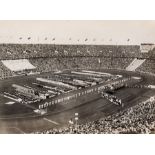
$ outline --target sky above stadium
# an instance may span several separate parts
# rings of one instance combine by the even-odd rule
[[[106,21],[101,21],[0,21],[0,43],[45,43],[66,44],[130,44],[151,43],[155,43],[155,21]]]

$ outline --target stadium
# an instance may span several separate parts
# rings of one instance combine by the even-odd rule
[[[70,45],[48,44],[0,44],[1,55],[0,60],[0,133],[154,133],[155,129],[155,96],[154,92],[155,86],[155,44],[143,43],[140,45]]]

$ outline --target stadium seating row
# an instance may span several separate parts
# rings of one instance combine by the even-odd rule
[[[131,63],[135,58],[146,58],[146,61],[135,70],[140,71],[151,73],[155,73],[155,67],[154,69],[155,59],[155,48],[147,53],[140,53],[140,46],[135,45],[118,45],[120,46],[112,45],[62,45],[40,44],[0,44],[1,60],[2,61],[6,59],[10,60],[15,59],[22,59],[27,58],[33,66],[35,66],[37,71],[41,72],[45,72],[61,70],[68,69],[75,69],[79,68],[90,69],[104,68],[109,69],[126,69]],[[0,61],[0,79],[6,78],[11,76],[14,74]]]
[[[151,73],[154,73],[155,75],[155,60],[152,60],[148,59],[144,62],[146,63],[144,63],[138,68],[136,69],[139,71]]]
[[[12,72],[6,67],[5,67],[1,61],[0,62],[0,79],[4,79],[12,76]]]
[[[99,58],[95,57],[75,57],[71,58],[43,58],[31,59],[29,60],[32,65],[35,66],[37,71],[40,72],[45,72],[62,70],[69,69],[76,69],[80,68],[85,69],[97,69],[101,68],[110,69],[126,69],[128,65],[132,62],[133,59],[131,58],[109,58],[103,57]],[[140,71],[151,73],[155,73],[155,60],[151,60],[147,59],[140,67],[135,70]],[[11,76],[14,74],[7,68],[2,63],[1,61],[0,66],[0,78],[6,78]]]
[[[38,71],[42,72],[46,71],[45,72],[57,70],[68,69],[75,69],[79,68],[90,69],[104,68],[115,69],[125,69],[129,64],[132,60],[132,58],[109,58],[103,57],[99,58],[95,57],[74,57],[72,58],[46,58],[30,59],[30,61],[33,65],[37,67]]]
[[[120,46],[112,45],[60,45],[42,44],[0,44],[1,60],[4,59],[15,59],[28,58],[47,57],[58,57],[77,56],[108,56],[129,57],[129,54],[131,57],[135,57],[140,56],[140,46],[130,46],[124,45]]]
[[[153,101],[149,101],[141,103],[140,103],[137,105],[128,109],[128,110],[120,112],[111,116],[106,117],[96,121],[90,122],[83,124],[75,125],[77,124],[70,125],[66,127],[58,129],[55,128],[53,129],[41,132],[37,132],[35,133],[42,134],[42,133],[49,134],[67,134],[65,133],[74,134],[74,133],[81,134],[95,134],[97,133],[102,134],[106,134],[117,133],[115,134],[122,133],[139,133],[137,134],[144,133],[151,133],[155,132],[155,114],[154,116],[155,108],[155,102]]]

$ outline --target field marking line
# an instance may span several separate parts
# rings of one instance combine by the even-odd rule
[[[45,120],[56,125],[58,125],[60,124],[56,122],[46,118],[42,118]]]
[[[12,129],[16,129],[16,130],[21,132],[23,134],[27,134],[19,128],[16,127],[7,127],[11,129],[12,128]]]

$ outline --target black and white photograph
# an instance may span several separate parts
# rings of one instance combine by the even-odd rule
[[[0,134],[155,134],[155,21],[151,20],[144,21],[138,20],[81,20],[13,20],[15,21],[7,20],[5,21],[1,20],[0,23]]]

